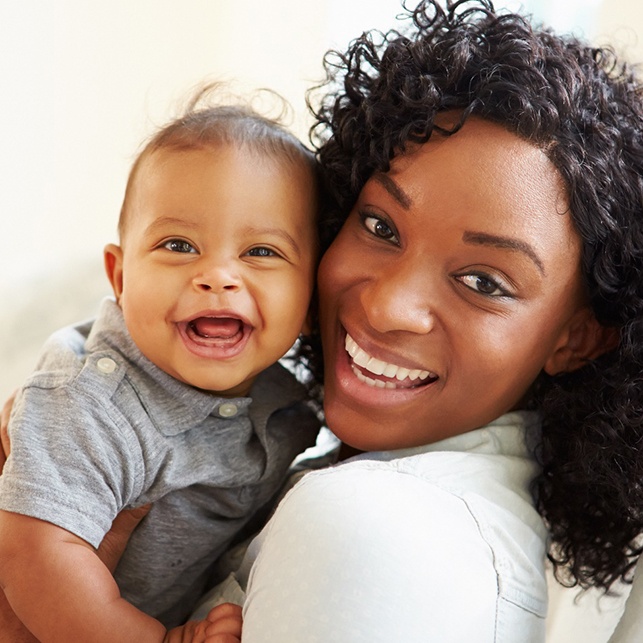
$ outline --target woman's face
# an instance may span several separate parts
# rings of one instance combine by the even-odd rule
[[[340,233],[324,257],[319,272],[322,335],[326,368],[325,409],[329,426],[346,443],[364,450],[387,449],[421,445],[472,430],[519,406],[522,398],[541,370],[556,372],[563,353],[573,349],[574,327],[586,310],[580,271],[581,242],[572,225],[562,178],[542,151],[496,125],[473,117],[451,138],[437,135],[414,151],[394,159],[388,173],[374,175],[364,187]]]

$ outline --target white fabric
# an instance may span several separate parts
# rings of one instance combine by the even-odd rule
[[[641,643],[643,640],[643,564],[639,560],[635,573],[632,587],[626,603],[624,612],[612,636],[609,640],[609,643]]]
[[[250,547],[237,578],[247,594],[244,610],[244,643],[377,643],[433,641],[523,643],[543,641],[547,596],[544,566],[546,530],[532,503],[528,487],[537,470],[524,444],[524,428],[536,419],[529,414],[515,413],[506,415],[485,428],[420,448],[388,453],[370,453],[337,466],[306,475],[283,500],[268,525]]]

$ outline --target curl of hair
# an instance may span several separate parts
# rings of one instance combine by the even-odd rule
[[[550,556],[560,582],[608,589],[616,579],[628,580],[641,548],[639,537],[643,528],[643,93],[634,68],[619,60],[611,50],[592,47],[573,37],[561,37],[515,13],[497,12],[488,0],[425,1],[407,13],[408,29],[363,33],[344,53],[328,52],[325,61],[327,76],[324,98],[312,109],[317,121],[311,132],[334,205],[332,237],[352,207],[364,183],[374,171],[386,172],[394,155],[402,154],[412,145],[426,142],[433,132],[436,113],[456,109],[463,115],[451,134],[458,130],[472,114],[496,123],[545,151],[564,179],[568,192],[570,213],[583,243],[582,268],[591,305],[600,324],[618,329],[620,341],[616,349],[575,372],[553,377],[541,375],[531,394],[530,405],[543,413],[542,433],[533,449],[543,468],[534,485],[537,506],[553,535]]]

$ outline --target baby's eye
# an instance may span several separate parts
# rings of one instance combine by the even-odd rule
[[[397,238],[395,233],[391,227],[381,218],[370,214],[366,214],[362,216],[363,224],[372,235],[384,240],[397,242]]]
[[[251,249],[246,253],[250,256],[257,257],[264,257],[277,256],[277,253],[273,250],[269,248],[265,247],[256,247]]]
[[[484,295],[496,297],[501,296],[508,296],[510,293],[494,279],[484,274],[470,274],[458,276],[458,279],[469,288]]]
[[[180,239],[172,239],[165,242],[162,247],[171,251],[171,252],[184,253],[198,253],[195,247],[187,241]]]

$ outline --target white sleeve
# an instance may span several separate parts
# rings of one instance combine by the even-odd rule
[[[414,476],[389,469],[374,468],[344,466],[308,475],[282,502],[262,536],[261,545],[250,575],[244,614],[244,643],[308,643],[337,641],[355,643],[493,641],[498,590],[491,551],[481,537],[475,521],[462,500]]]

